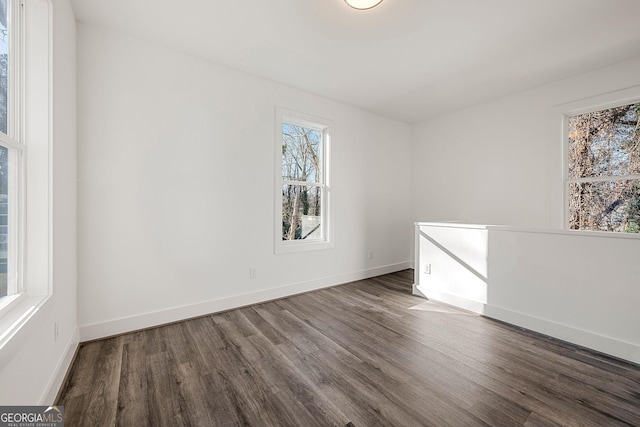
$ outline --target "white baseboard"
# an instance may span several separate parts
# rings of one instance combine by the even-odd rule
[[[414,295],[422,296],[430,299],[448,304],[469,311],[480,314],[484,314],[486,304],[451,294],[427,289],[425,287],[415,286]]]
[[[555,338],[575,344],[635,363],[640,364],[640,345],[627,342],[570,326],[539,318],[529,315],[494,306],[485,306],[485,316],[534,331]]]
[[[76,329],[67,344],[64,356],[60,361],[43,395],[40,399],[40,405],[53,405],[62,385],[68,370],[72,362],[79,343],[79,330]]]
[[[404,262],[341,275],[267,289],[251,293],[244,294],[182,306],[169,308],[154,312],[145,313],[129,317],[116,319],[104,322],[80,326],[80,341],[87,341],[152,327],[254,304],[315,290],[403,270],[410,267],[410,262]]]
[[[428,290],[414,285],[414,295],[420,295],[430,299],[451,305],[520,327],[587,348],[635,363],[640,364],[640,346],[585,330],[539,318],[507,309],[481,303],[450,294]]]

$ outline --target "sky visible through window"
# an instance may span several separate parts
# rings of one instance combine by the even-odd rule
[[[284,180],[312,182],[320,182],[320,175],[321,171],[319,166],[322,159],[322,131],[289,124],[284,122],[282,126],[283,142],[282,175]]]

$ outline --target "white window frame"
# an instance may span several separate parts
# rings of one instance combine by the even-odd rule
[[[23,277],[24,219],[24,155],[25,151],[24,136],[24,72],[23,44],[24,36],[24,21],[23,0],[8,0],[9,50],[8,55],[9,59],[7,108],[8,112],[7,121],[7,134],[0,132],[0,145],[9,149],[8,163],[10,172],[8,194],[9,203],[8,216],[8,234],[7,239],[9,256],[7,266],[7,287],[8,295],[0,300],[0,313],[4,312],[25,297]]]
[[[299,252],[334,248],[331,208],[331,148],[335,135],[333,121],[297,112],[276,106],[274,157],[275,170],[274,174],[275,180],[274,188],[275,198],[274,231],[274,253],[279,254],[296,253]],[[322,181],[319,185],[322,189],[321,220],[321,238],[312,240],[282,240],[282,191],[283,185],[290,184],[301,185],[302,183],[282,180],[282,142],[283,138],[282,127],[284,123],[301,126],[307,128],[321,131],[323,135],[322,172]]]
[[[13,117],[13,129],[18,130],[20,138],[15,142],[21,151],[18,175],[14,185],[19,201],[13,205],[15,219],[19,224],[12,238],[13,244],[18,246],[15,251],[16,290],[17,294],[10,298],[4,298],[0,307],[0,366],[9,359],[26,337],[19,332],[40,309],[50,300],[53,293],[52,274],[52,208],[51,204],[52,182],[52,72],[52,49],[53,9],[52,0],[10,0],[20,6],[21,13],[19,79],[21,84],[15,91],[11,102],[18,103],[19,117]]]
[[[592,97],[557,106],[552,109],[552,120],[553,126],[552,133],[554,140],[556,135],[560,134],[562,143],[562,170],[561,174],[562,184],[560,191],[552,188],[551,193],[554,200],[558,199],[557,193],[561,194],[562,209],[560,210],[562,228],[569,231],[604,233],[617,236],[627,236],[631,238],[640,238],[636,233],[627,233],[593,230],[570,230],[569,225],[570,214],[569,209],[569,192],[570,184],[577,182],[596,182],[601,181],[606,177],[590,178],[569,178],[569,147],[568,126],[569,118],[579,115],[640,102],[640,85],[629,88]],[[625,175],[623,176],[607,176],[605,180],[610,181],[640,179],[640,175]]]

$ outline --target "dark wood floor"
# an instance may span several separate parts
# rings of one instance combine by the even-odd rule
[[[640,368],[472,314],[411,296],[412,270],[402,272],[99,341],[82,344],[58,403],[64,405],[66,426],[241,426],[344,426],[351,422],[354,426],[599,426],[640,425]]]

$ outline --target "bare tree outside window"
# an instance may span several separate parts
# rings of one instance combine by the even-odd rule
[[[640,233],[640,103],[626,105],[574,116],[568,119],[568,191],[569,229],[582,230]]]
[[[310,240],[322,238],[323,171],[323,131],[286,123],[282,123],[282,177],[283,181],[282,194],[282,240]]]

